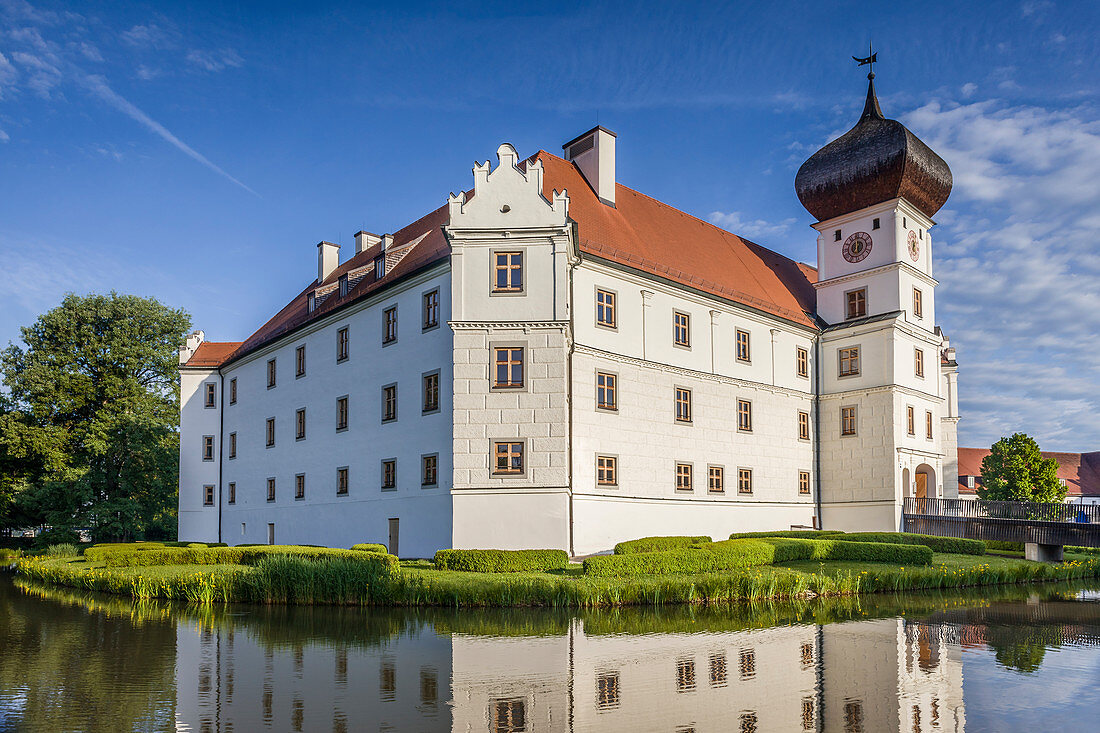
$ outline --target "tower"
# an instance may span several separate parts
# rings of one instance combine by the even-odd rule
[[[856,126],[812,155],[797,172],[795,186],[800,201],[816,219],[818,254],[817,315],[826,323],[818,347],[822,522],[825,528],[898,530],[904,496],[944,496],[944,467],[947,447],[954,445],[953,401],[949,399],[948,383],[954,386],[954,362],[945,356],[945,339],[935,324],[935,281],[932,271],[931,235],[932,217],[947,200],[952,184],[951,171],[943,160],[901,123],[884,117],[875,92],[873,72],[868,74],[867,102]]]

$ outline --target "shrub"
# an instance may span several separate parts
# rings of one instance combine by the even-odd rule
[[[614,555],[620,555],[636,553],[643,553],[683,548],[710,543],[712,539],[707,536],[656,536],[621,542],[614,546]]]
[[[440,569],[471,572],[494,573],[521,572],[536,572],[567,567],[569,554],[562,550],[467,550],[445,549],[437,551],[434,558],[435,566]]]
[[[49,557],[71,557],[78,556],[79,552],[76,545],[69,543],[60,543],[47,546],[43,554]]]
[[[386,553],[388,552],[387,548],[384,544],[374,543],[361,543],[352,545],[351,550],[367,552]]]
[[[78,545],[80,542],[80,536],[75,530],[67,528],[56,527],[41,532],[34,538],[33,543],[35,548],[43,549],[51,545],[58,544],[67,544]]]
[[[167,547],[138,550],[130,552],[114,551],[102,555],[99,560],[109,567],[132,567],[178,565],[255,565],[265,557],[272,555],[290,555],[309,558],[331,557],[342,556],[354,559],[364,559],[381,555],[378,553],[364,553],[359,551],[286,545],[259,545],[248,547],[209,547],[191,548],[187,547],[171,548]],[[86,558],[95,547],[85,552]]]
[[[669,550],[586,557],[583,564],[584,575],[596,577],[681,574],[693,574],[742,569],[754,566],[771,564],[775,554],[775,547],[765,542],[757,540],[736,540],[699,546],[692,546]]]
[[[858,542],[868,542],[891,543],[911,545],[923,545],[929,547],[935,552],[951,554],[982,555],[986,554],[986,544],[979,540],[944,537],[911,533],[888,533],[861,532],[844,534],[843,539],[847,541]]]
[[[1024,543],[1020,542],[992,541],[986,540],[985,543],[987,550],[991,550],[1009,552],[1023,552],[1025,548]]]
[[[769,538],[762,541],[772,544],[776,547],[773,563],[780,563],[801,560],[834,561],[855,561],[893,563],[907,565],[927,565],[931,563],[933,554],[932,549],[924,545],[865,541],[853,542],[846,540],[850,535],[845,534],[843,539],[831,539],[811,540],[796,538]]]
[[[735,533],[730,535],[729,539],[762,538],[774,537],[787,538],[818,539],[833,537],[845,534],[841,531],[837,530],[782,530],[778,531],[769,531],[755,532]]]

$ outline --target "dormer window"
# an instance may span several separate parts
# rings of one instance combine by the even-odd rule
[[[348,276],[346,274],[340,276],[339,281],[339,294],[341,297],[346,296],[348,292],[349,286]]]
[[[308,294],[308,312],[312,313],[316,308],[316,294],[312,292]]]
[[[385,272],[385,256],[379,256],[374,259],[375,275],[376,279],[383,279]]]

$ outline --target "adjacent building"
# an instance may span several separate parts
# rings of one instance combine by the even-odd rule
[[[1065,501],[1069,503],[1100,504],[1100,451],[1084,453],[1075,453],[1042,451],[1041,456],[1045,459],[1055,459],[1058,464],[1057,477],[1066,491]],[[958,498],[977,499],[977,489],[982,486],[981,468],[983,459],[990,454],[990,449],[960,448],[958,450]]]
[[[244,342],[209,342],[197,331],[181,351],[180,537],[191,540],[348,545],[379,540],[400,556],[428,556],[443,547],[561,548],[577,554],[605,551],[623,539],[659,534],[709,534],[794,527],[897,530],[903,496],[956,496],[957,363],[935,320],[931,218],[947,199],[952,181],[948,165],[899,122],[884,118],[870,81],[864,111],[854,128],[807,159],[795,178],[796,192],[817,222],[817,267],[797,262],[618,183],[615,134],[599,126],[564,144],[561,157],[542,150],[524,159],[507,142],[496,150],[498,162],[475,165],[472,190],[450,195],[445,205],[392,234],[358,233],[349,256],[335,243],[318,243],[316,278]]]

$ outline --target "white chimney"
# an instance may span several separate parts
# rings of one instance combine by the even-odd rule
[[[340,245],[325,241],[318,242],[318,271],[317,282],[322,282],[336,269],[339,263],[339,253]]]
[[[372,233],[364,231],[361,231],[355,234],[355,254],[357,255],[368,249],[381,241],[381,237]]]
[[[392,247],[394,240],[394,236],[391,234],[384,234],[381,239],[382,241],[382,251],[386,252]]]
[[[563,145],[565,159],[575,163],[600,200],[605,204],[614,207],[616,182],[615,167],[615,152],[616,134],[600,126],[598,126]]]

